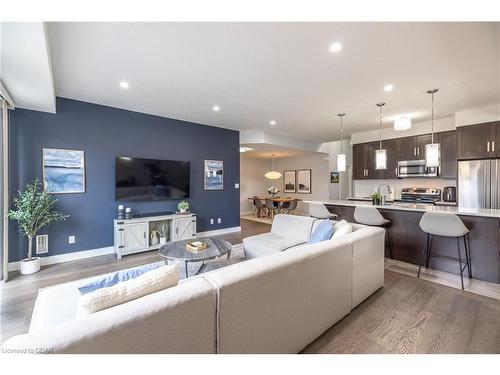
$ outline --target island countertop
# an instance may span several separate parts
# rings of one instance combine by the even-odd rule
[[[383,205],[372,205],[372,203],[368,201],[338,200],[330,200],[318,201],[310,200],[303,203],[313,203],[311,202],[321,203],[326,205],[347,206],[351,207],[360,206],[372,206],[379,209],[411,211],[424,212],[434,212],[453,213],[458,215],[471,216],[485,217],[500,218],[500,209],[470,208],[465,208],[453,206],[437,206],[429,204],[419,204],[398,202],[390,203]]]

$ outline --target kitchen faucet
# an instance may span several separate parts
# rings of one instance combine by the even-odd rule
[[[392,192],[390,186],[386,184],[380,184],[377,189],[380,194],[381,190],[382,185],[383,186],[387,187],[387,194],[391,194]]]

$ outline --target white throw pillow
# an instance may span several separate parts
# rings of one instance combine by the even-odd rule
[[[77,312],[77,316],[82,316],[86,315],[145,296],[176,285],[178,284],[179,276],[175,265],[165,265],[145,273],[133,279],[128,280],[109,287],[99,289],[81,296],[78,302]]]
[[[332,236],[332,239],[341,237],[346,234],[351,233],[353,228],[352,225],[345,220],[340,221],[334,225],[334,232]]]

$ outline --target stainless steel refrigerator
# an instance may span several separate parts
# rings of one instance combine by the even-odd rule
[[[464,208],[485,208],[500,209],[500,159],[495,159],[491,160],[460,161],[458,164],[458,206]]]

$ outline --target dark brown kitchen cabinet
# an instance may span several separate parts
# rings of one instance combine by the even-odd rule
[[[406,137],[404,138],[399,138],[397,144],[397,150],[398,160],[402,161],[413,160],[418,160],[416,152],[416,137]]]
[[[457,140],[458,158],[459,160],[484,159],[495,157],[498,149],[498,143],[495,139],[499,122],[492,122],[483,124],[461,127],[457,128]]]
[[[496,122],[493,126],[494,137],[491,139],[493,139],[492,144],[492,149],[493,157],[500,158],[500,122]]]
[[[435,143],[439,143],[439,134],[435,132],[433,138],[431,134],[420,135],[416,137],[416,160],[421,160],[425,159],[425,146],[434,142]]]
[[[359,180],[366,179],[365,156],[365,144],[354,144],[352,153],[353,175],[353,180]]]
[[[439,133],[439,139],[441,151],[441,159],[440,178],[457,178],[457,131],[449,131],[445,132]]]
[[[379,171],[375,170],[375,150],[378,148],[379,142],[372,142],[368,143],[358,144],[353,145],[353,180],[373,179],[378,175]]]
[[[379,171],[379,177],[385,179],[393,179],[397,178],[397,174],[398,152],[398,145],[399,139],[391,139],[389,140],[384,140],[382,146],[383,148],[387,150],[387,169]]]

